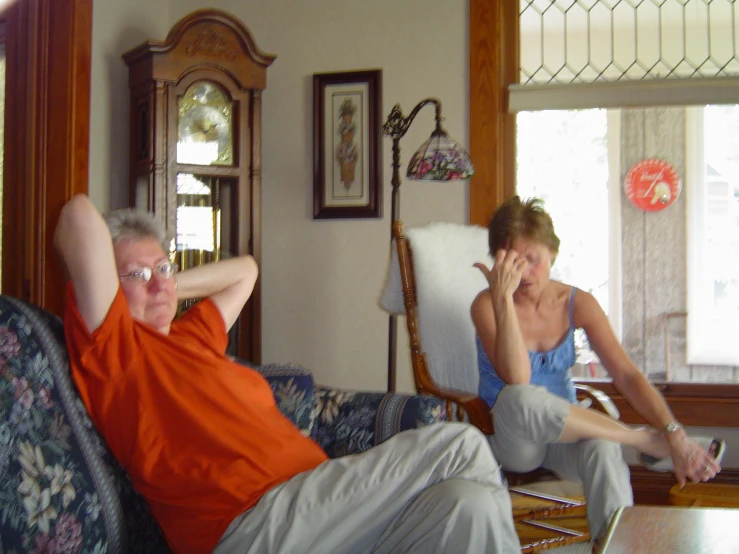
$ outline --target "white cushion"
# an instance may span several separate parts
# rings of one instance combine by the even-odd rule
[[[477,394],[478,381],[477,358],[475,344],[475,333],[470,314],[470,306],[476,295],[488,285],[484,277],[472,264],[480,261],[492,267],[492,259],[488,251],[488,232],[484,227],[442,222],[435,222],[422,227],[408,229],[405,234],[411,246],[416,284],[420,336],[422,350],[426,353],[430,372],[436,383],[441,387],[458,389]],[[404,314],[402,290],[396,248],[394,242],[387,282],[379,304],[390,313]]]

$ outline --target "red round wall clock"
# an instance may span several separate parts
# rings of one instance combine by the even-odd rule
[[[677,172],[672,165],[663,160],[654,158],[641,161],[634,165],[628,173],[625,182],[625,193],[633,205],[644,211],[659,211],[673,204],[681,192],[681,180]]]

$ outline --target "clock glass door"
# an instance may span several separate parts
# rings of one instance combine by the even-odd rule
[[[220,228],[221,230],[219,197],[220,179],[195,175],[187,173],[179,173],[177,179],[176,244],[176,261],[182,270],[214,261],[218,261],[221,256]]]
[[[238,182],[238,178],[202,175],[181,172],[177,174],[176,203],[177,201],[175,242],[172,254],[173,261],[183,270],[219,260],[224,257],[238,254],[233,236],[234,223],[236,218],[236,210],[235,194]],[[237,355],[237,342],[235,338],[238,332],[238,324],[231,328],[228,353],[232,355]],[[179,311],[184,311],[193,304],[196,300],[183,301]]]

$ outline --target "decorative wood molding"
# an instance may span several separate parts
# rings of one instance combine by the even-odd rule
[[[236,57],[236,51],[228,46],[224,36],[220,33],[212,29],[207,29],[199,34],[195,40],[186,47],[185,52],[188,56],[200,55],[214,57],[223,57],[230,61]]]
[[[470,186],[470,223],[486,226],[495,208],[507,197],[515,192],[515,116],[508,113],[508,85],[518,83],[519,45],[519,13],[517,0],[470,0],[470,155],[476,170]]]
[[[27,0],[14,3],[7,11],[6,65],[5,158],[3,224],[3,292],[39,305],[57,314],[62,314],[64,293],[62,270],[52,244],[53,234],[61,207],[74,195],[88,190],[88,175],[92,8],[92,0]]]
[[[224,28],[227,33],[236,36],[244,51],[251,60],[265,68],[273,63],[276,56],[264,52],[259,48],[250,32],[239,19],[226,11],[213,9],[203,9],[191,13],[181,19],[170,31],[164,43],[149,42],[155,52],[159,48],[166,49],[180,40],[190,28],[200,24],[207,25],[215,23]],[[226,44],[225,36],[220,36],[222,44]]]
[[[266,70],[277,57],[259,49],[251,33],[240,20],[225,11],[213,9],[205,9],[190,13],[177,22],[170,31],[164,41],[150,40],[123,54],[124,59],[130,69],[129,82],[132,89],[148,82],[152,63],[161,81],[176,82],[183,77],[183,72],[191,68],[191,56],[202,55],[210,59],[201,68],[214,68],[225,72],[231,76],[241,89],[262,90],[266,88]]]

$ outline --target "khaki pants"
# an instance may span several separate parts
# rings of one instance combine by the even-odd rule
[[[213,552],[217,554],[256,553],[264,554],[283,553],[329,554],[340,553],[493,553],[506,554],[519,552],[520,546],[513,524],[510,497],[501,479],[499,467],[481,433],[466,424],[444,423],[402,433],[363,453],[327,461],[311,471],[300,474],[269,491],[251,510],[234,520]]]
[[[545,388],[532,385],[509,385],[502,389],[493,407],[495,434],[488,437],[493,454],[506,471],[527,472],[542,466],[549,469],[562,479],[582,483],[587,503],[587,516],[592,537],[598,537],[605,533],[608,525],[618,508],[634,505],[628,467],[623,458],[620,445],[606,440],[585,440],[572,443],[556,443],[562,432],[571,404],[559,396],[549,393]]]

